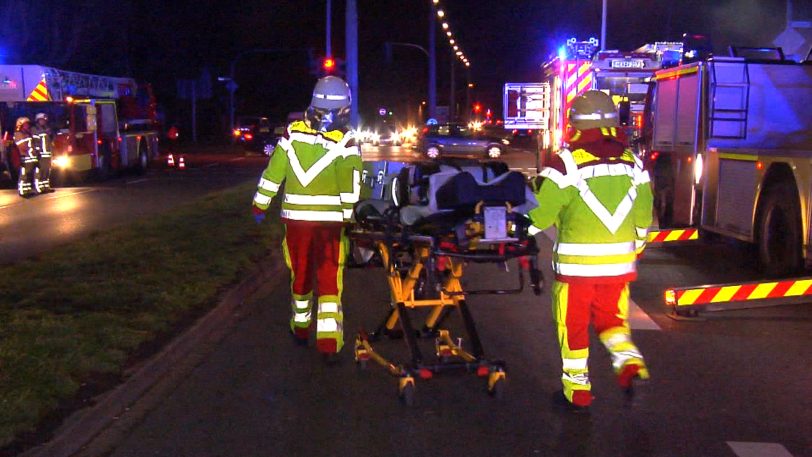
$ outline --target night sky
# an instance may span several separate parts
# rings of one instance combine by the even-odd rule
[[[275,49],[275,54],[259,54],[241,59],[236,70],[238,114],[262,114],[282,121],[289,112],[304,109],[316,78],[308,73],[308,48],[323,55],[325,36],[325,0],[274,1],[263,0],[219,1],[118,0],[70,2],[4,0],[0,8],[0,46],[7,62],[49,64],[71,70],[133,76],[153,83],[169,122],[184,123],[188,116],[188,102],[176,100],[176,80],[201,77],[206,68],[213,81],[213,99],[200,103],[205,128],[214,131],[224,127],[226,92],[216,76],[227,75],[230,61],[238,51],[254,48]],[[502,0],[441,0],[452,29],[471,63],[470,78],[476,85],[473,98],[501,113],[501,85],[506,81],[537,81],[541,64],[566,38],[599,36],[601,0]],[[608,48],[633,49],[647,42],[678,39],[684,31],[710,34],[717,50],[722,51],[731,43],[743,45],[768,45],[785,26],[785,0],[730,0],[708,1],[684,0],[609,0]],[[420,102],[426,99],[427,59],[418,51],[395,47],[393,62],[385,63],[384,44],[387,40],[427,44],[428,0],[358,0],[360,73],[362,118],[369,118],[380,106],[392,109],[403,118],[416,114]],[[80,32],[52,34],[45,44],[20,39],[17,27],[5,28],[16,5],[45,11],[38,18],[25,18],[35,26],[38,20],[67,25]],[[438,103],[448,102],[450,54],[446,36],[438,29]],[[340,58],[344,53],[344,0],[333,0],[333,53]],[[795,0],[795,9],[810,19],[811,0]],[[458,67],[458,100],[464,102],[465,73]],[[68,47],[64,42],[78,33],[78,46]]]

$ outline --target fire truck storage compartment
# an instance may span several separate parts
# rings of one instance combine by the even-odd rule
[[[742,160],[719,158],[719,181],[716,206],[716,226],[725,230],[748,237],[752,236],[752,222],[755,199],[755,191],[757,179],[757,172],[754,162]]]

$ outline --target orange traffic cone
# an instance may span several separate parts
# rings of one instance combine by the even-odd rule
[[[184,156],[183,158],[182,155],[179,159],[178,168],[180,169],[184,169],[186,168]]]
[[[167,158],[167,166],[169,167],[173,167],[175,166],[175,162],[173,154],[169,154]]]

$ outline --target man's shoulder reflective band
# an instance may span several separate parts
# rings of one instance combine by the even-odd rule
[[[554,269],[557,274],[564,276],[589,277],[607,277],[620,276],[636,272],[635,262],[614,264],[598,264],[594,265],[586,264],[576,264],[554,263]]]
[[[258,192],[257,191],[254,198],[254,202],[262,206],[266,206],[270,204],[272,200],[272,197],[264,195]]]
[[[259,182],[259,188],[260,188],[267,191],[276,193],[279,189],[280,185],[264,178],[261,178]]]
[[[284,201],[286,203],[298,205],[341,205],[341,199],[339,196],[331,195],[307,195],[286,193]]]
[[[551,179],[555,183],[562,189],[571,186],[576,186],[580,180],[584,180],[597,177],[612,176],[629,176],[634,186],[650,182],[650,178],[649,173],[638,166],[634,167],[624,163],[591,165],[579,169],[570,151],[564,150],[558,153],[566,167],[566,175],[552,168],[545,168],[541,171],[540,176]]]
[[[303,168],[294,148],[287,142],[284,139],[279,141],[282,148],[286,150],[291,168],[302,186],[306,187],[339,157],[348,157],[352,155],[361,155],[357,147],[346,148],[340,144],[333,146],[306,171]]]
[[[353,213],[353,209],[349,208],[350,209],[343,209],[342,211],[344,220],[348,220],[352,218]]]
[[[608,119],[612,119],[617,117],[617,113],[611,112],[609,113],[602,113],[580,114],[572,114],[570,119],[577,120],[595,120]]]
[[[29,144],[31,143],[33,138],[29,137],[28,138],[24,138],[15,142],[17,145],[21,145],[23,143],[28,142]]]
[[[344,220],[343,211],[326,211],[304,210],[299,210],[283,209],[281,213],[282,217],[287,219],[304,221],[327,222],[343,222]]]
[[[562,243],[558,242],[553,250],[558,254],[563,255],[590,256],[600,256],[623,255],[635,252],[635,246],[634,242],[607,243]]]

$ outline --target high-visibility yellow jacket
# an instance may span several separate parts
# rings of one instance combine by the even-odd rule
[[[302,121],[295,121],[288,127],[286,135],[280,139],[260,180],[253,204],[261,210],[266,210],[284,182],[285,192],[281,215],[285,219],[305,221],[336,222],[349,221],[352,217],[353,205],[358,201],[361,187],[361,173],[362,165],[360,151],[351,134],[339,131],[319,132],[310,128]]]
[[[543,179],[535,195],[540,206],[528,213],[534,225],[542,231],[552,225],[557,226],[558,236],[554,249],[553,267],[558,279],[565,282],[572,280],[600,282],[607,281],[629,281],[636,278],[636,256],[644,250],[648,227],[652,221],[652,208],[653,200],[648,172],[644,171],[641,162],[625,145],[625,139],[614,129],[591,129],[575,133],[570,141],[570,148],[562,150],[550,166],[543,169],[540,175]]]

